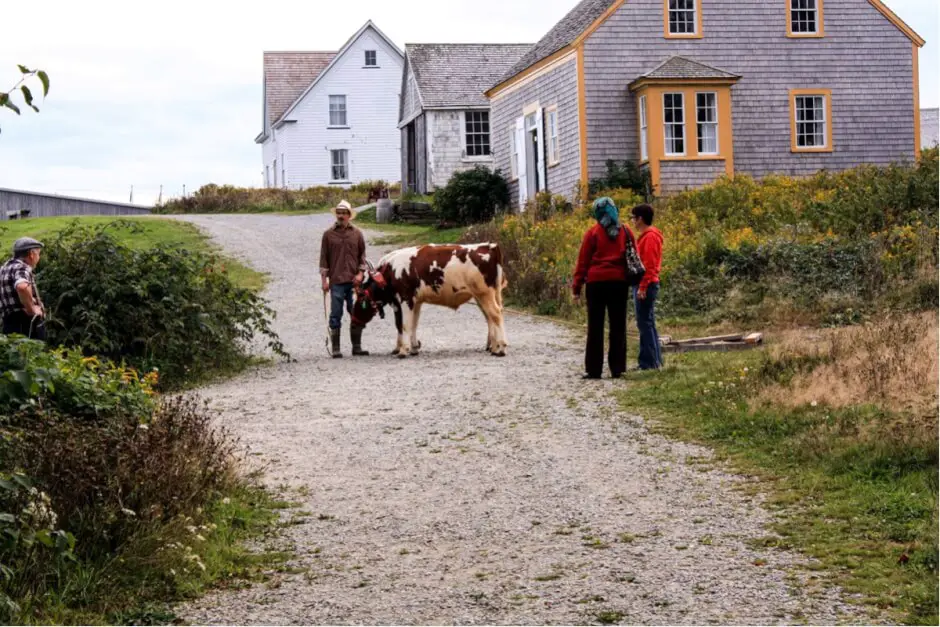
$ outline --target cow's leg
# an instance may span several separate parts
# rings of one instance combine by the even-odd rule
[[[399,358],[404,358],[408,357],[411,351],[411,337],[413,325],[413,310],[407,302],[402,302],[400,309],[401,323],[399,333],[399,337],[396,356]]]
[[[392,352],[392,355],[400,354],[403,341],[403,319],[402,310],[400,304],[396,303],[394,306],[394,315],[397,333],[397,338],[395,347]]]
[[[503,327],[502,310],[497,301],[495,294],[490,290],[480,296],[480,304],[488,321],[490,337],[488,341],[489,351],[496,356],[505,356],[506,343],[505,334]]]
[[[411,349],[411,355],[417,355],[421,347],[421,343],[417,338],[417,330],[422,304],[421,302],[416,302],[412,314],[412,320],[410,337]]]

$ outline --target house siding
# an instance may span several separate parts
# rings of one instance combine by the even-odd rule
[[[410,120],[421,112],[421,104],[416,82],[410,65],[406,60],[401,88],[402,98],[402,107],[400,123]]]
[[[606,159],[638,159],[637,115],[634,98],[626,86],[673,54],[681,55],[743,76],[731,90],[735,172],[759,177],[771,173],[806,176],[822,168],[838,170],[864,163],[884,164],[915,157],[912,42],[866,0],[824,0],[825,38],[795,39],[786,37],[786,2],[778,1],[709,0],[702,5],[703,39],[668,40],[663,37],[662,0],[628,0],[585,41],[585,70],[589,178],[603,175]],[[832,90],[832,125],[833,153],[791,153],[789,89],[823,88]]]
[[[465,157],[464,122],[464,112],[460,110],[430,110],[425,113],[428,125],[428,141],[432,149],[429,154],[428,169],[428,192],[446,185],[454,173],[471,169],[478,164],[492,170],[493,166],[493,157],[486,158],[479,157],[471,158]],[[494,136],[491,126],[491,145]]]
[[[520,87],[491,99],[491,131],[494,165],[509,180],[510,176],[511,138],[516,120],[521,117],[526,106],[537,101],[543,110],[557,104],[560,158],[558,165],[548,166],[547,153],[545,157],[547,190],[571,198],[580,177],[580,160],[577,65],[576,59],[573,55],[570,60]],[[519,191],[517,180],[510,180],[510,187],[512,207],[518,208]],[[542,128],[546,153],[548,143],[547,128]]]
[[[429,156],[429,147],[427,141],[427,118],[426,114],[421,114],[415,120],[415,129],[416,157],[417,161],[416,168],[416,183],[418,192],[422,194],[426,194],[428,190],[427,163]]]
[[[403,60],[371,27],[360,36],[286,117],[297,121],[272,132],[276,154],[273,158],[265,146],[265,165],[276,157],[280,161],[280,152],[284,153],[288,188],[298,188],[331,184],[331,150],[348,149],[348,181],[353,184],[366,180],[382,179],[391,182],[399,180],[401,169],[401,136],[397,127]],[[329,129],[329,99],[330,95],[346,95],[348,129]],[[364,50],[376,50],[379,68],[364,68]],[[279,170],[278,185],[283,186]]]
[[[694,161],[661,161],[660,178],[660,192],[665,193],[672,193],[695,188],[711,183],[725,172],[725,160],[698,160]]]

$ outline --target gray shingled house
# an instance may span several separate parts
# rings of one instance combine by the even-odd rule
[[[583,0],[489,88],[495,165],[509,175],[515,202],[523,203],[541,189],[572,196],[578,184],[604,175],[607,160],[635,160],[648,169],[657,194],[705,185],[723,174],[745,173],[758,178],[771,173],[806,175],[821,169],[839,170],[863,163],[883,164],[916,158],[920,144],[918,52],[925,41],[878,0]]]
[[[404,189],[424,194],[446,184],[453,173],[479,165],[493,168],[489,103],[483,92],[496,81],[531,48],[533,44],[406,44],[402,79],[398,126],[401,130],[402,185]]]

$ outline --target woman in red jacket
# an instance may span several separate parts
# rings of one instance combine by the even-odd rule
[[[661,266],[663,246],[663,234],[653,225],[654,209],[648,204],[641,204],[632,209],[632,221],[639,234],[637,245],[638,254],[645,268],[645,274],[634,292],[636,313],[636,322],[640,337],[640,346],[638,358],[638,368],[642,370],[662,368],[662,357],[655,317],[655,304],[659,294],[660,286],[659,274]]]
[[[609,317],[610,333],[608,351],[608,362],[611,378],[619,378],[626,370],[626,324],[627,304],[629,291],[626,276],[625,252],[627,237],[633,238],[633,234],[621,224],[617,207],[610,198],[605,197],[595,200],[593,207],[593,214],[597,222],[584,236],[573,278],[572,289],[575,301],[580,302],[582,287],[586,284],[588,319],[588,330],[585,357],[585,379],[600,379],[603,368],[605,311]]]

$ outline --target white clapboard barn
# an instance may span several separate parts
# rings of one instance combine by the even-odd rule
[[[370,19],[337,52],[264,52],[263,131],[254,139],[262,148],[264,186],[295,189],[324,185],[347,186],[368,180],[398,181],[400,177],[400,134],[398,128],[399,96],[404,58],[403,53]]]

